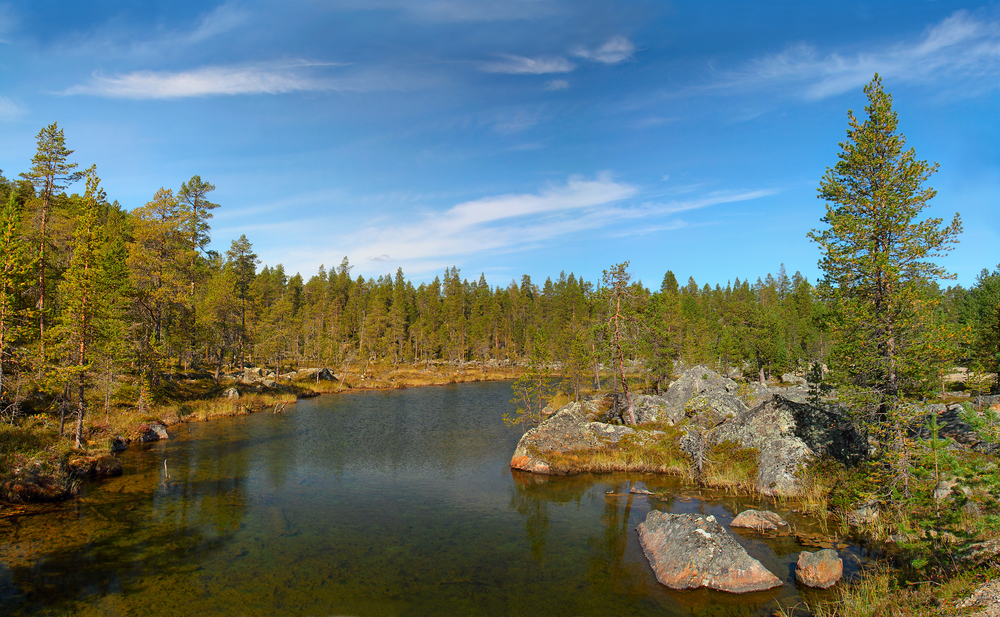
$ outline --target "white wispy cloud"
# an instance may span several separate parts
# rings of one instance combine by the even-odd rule
[[[12,120],[22,115],[23,111],[12,101],[8,98],[0,95],[0,120]]]
[[[503,55],[504,60],[481,64],[479,69],[486,72],[516,74],[537,74],[564,73],[573,71],[576,67],[573,63],[562,57],[544,57],[534,58],[512,55]]]
[[[248,22],[251,14],[233,2],[228,2],[217,7],[199,19],[194,29],[181,37],[192,43],[203,41],[234,30]]]
[[[857,89],[869,81],[876,72],[895,81],[906,81],[918,83],[962,82],[967,93],[1000,87],[1000,23],[981,19],[961,9],[928,29],[917,39],[879,48],[858,51],[849,54],[839,53],[821,54],[813,46],[803,43],[793,44],[780,53],[760,58],[743,71],[726,74],[724,79],[713,87],[752,87],[780,84],[784,87],[792,86],[803,97],[813,101]]]
[[[89,83],[73,86],[62,92],[68,95],[91,95],[114,98],[151,99],[161,99],[221,95],[258,94],[276,94],[297,91],[327,89],[328,85],[300,74],[296,71],[265,66],[227,67],[211,66],[188,71],[172,72],[139,71],[121,75],[105,76],[95,73]]]
[[[566,89],[570,87],[568,80],[558,79],[548,81],[545,85],[545,90],[553,91],[558,90]]]
[[[315,75],[316,70],[325,67],[346,67],[346,64],[297,61],[243,66],[212,66],[183,71],[139,71],[108,76],[97,73],[87,82],[67,88],[60,93],[66,95],[87,95],[114,98],[149,99],[171,99],[193,97],[232,95],[277,94],[303,91],[368,92],[394,90],[412,90],[430,86],[439,82],[439,78],[416,71],[401,71],[376,67],[355,69],[341,77],[327,77]]]
[[[591,60],[608,64],[616,64],[631,58],[636,49],[635,45],[625,37],[619,36],[611,39],[596,49],[577,48],[574,52],[576,56]]]

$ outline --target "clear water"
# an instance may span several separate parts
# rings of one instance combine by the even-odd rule
[[[800,600],[792,572],[801,547],[791,538],[760,539],[753,534],[735,535],[751,554],[785,581],[783,588],[741,596],[705,590],[676,592],[658,585],[641,550],[635,529],[650,509],[713,514],[725,524],[741,509],[759,505],[744,499],[703,494],[672,479],[638,475],[587,475],[551,479],[510,471],[508,462],[522,430],[505,427],[500,418],[509,409],[510,383],[496,382],[408,390],[334,395],[300,402],[281,415],[263,414],[175,427],[172,439],[122,454],[125,476],[87,486],[75,501],[0,517],[0,614],[17,615],[546,615],[770,615],[777,599],[786,605]],[[631,485],[677,495],[667,502],[626,494]],[[842,550],[848,568],[855,568],[857,549]],[[802,590],[805,600],[818,599],[823,593]],[[785,512],[800,528],[809,524]]]

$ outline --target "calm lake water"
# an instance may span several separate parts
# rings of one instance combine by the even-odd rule
[[[341,394],[298,402],[282,415],[262,414],[174,427],[171,440],[122,453],[125,476],[85,487],[79,499],[0,518],[0,614],[11,615],[415,615],[769,615],[778,599],[786,605],[800,600],[792,572],[801,546],[789,537],[769,539],[737,533],[737,540],[787,584],[773,591],[739,595],[702,590],[677,593],[658,584],[641,550],[635,529],[650,509],[713,514],[724,524],[753,501],[703,493],[670,479],[639,475],[588,475],[553,479],[510,471],[508,462],[522,430],[503,426],[501,415],[509,410],[510,383],[496,382],[382,392]],[[627,494],[630,484],[676,495],[667,502]],[[841,550],[848,570],[856,570],[857,550]],[[823,597],[822,592],[800,591],[807,601]],[[783,511],[801,530],[809,523]]]

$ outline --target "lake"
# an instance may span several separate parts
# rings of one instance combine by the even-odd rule
[[[702,492],[669,477],[616,474],[550,478],[510,471],[509,460],[523,429],[506,427],[500,418],[511,410],[509,381],[379,392],[349,393],[304,400],[277,415],[266,413],[172,427],[172,439],[123,452],[124,476],[84,486],[78,498],[61,504],[33,507],[20,514],[0,517],[0,613],[7,615],[388,615],[770,615],[778,599],[784,604],[827,597],[828,592],[797,590],[792,572],[801,546],[791,537],[763,539],[752,533],[734,533],[752,555],[786,582],[781,589],[743,595],[703,590],[677,592],[657,584],[634,531],[650,509],[713,514],[726,525],[740,509],[762,505],[751,499]],[[630,485],[673,494],[668,501],[628,494]],[[847,571],[857,570],[858,548],[841,549]],[[766,503],[802,530],[811,523]]]

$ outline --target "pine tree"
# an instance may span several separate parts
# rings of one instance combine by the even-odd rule
[[[40,357],[43,366],[45,361],[46,292],[46,267],[47,229],[52,201],[57,192],[82,178],[85,173],[73,171],[79,166],[75,163],[68,163],[67,159],[74,151],[66,148],[63,130],[58,128],[57,122],[41,129],[37,137],[37,151],[32,160],[32,168],[20,176],[35,186],[41,203],[40,212],[40,235],[38,257],[38,290],[39,296],[37,306],[39,323]]]
[[[866,420],[872,435],[881,443],[892,473],[880,480],[887,496],[908,491],[910,472],[907,427],[913,420],[900,403],[900,395],[924,393],[930,389],[927,377],[936,373],[931,365],[946,360],[936,351],[949,348],[938,340],[948,332],[934,326],[932,316],[935,300],[926,291],[933,280],[952,277],[932,260],[952,249],[962,228],[958,213],[948,226],[939,218],[921,216],[936,191],[923,185],[938,168],[916,158],[913,148],[904,151],[905,137],[898,132],[898,119],[889,94],[884,91],[878,74],[865,88],[867,118],[862,123],[849,111],[848,140],[840,144],[839,163],[826,171],[819,188],[819,197],[826,201],[825,229],[811,231],[809,237],[819,244],[822,256],[819,264],[825,276],[820,289],[833,310],[832,330],[838,340],[831,363],[841,396]]]
[[[241,370],[243,367],[245,342],[247,331],[246,323],[247,303],[251,286],[256,273],[256,266],[260,261],[252,249],[252,245],[244,233],[238,240],[233,240],[230,248],[226,254],[229,261],[229,265],[235,276],[235,284],[240,300],[240,315],[241,323],[239,337],[239,349]]]
[[[71,245],[72,254],[69,267],[59,288],[60,298],[64,306],[60,317],[59,334],[76,363],[66,372],[76,379],[78,392],[78,410],[75,436],[77,448],[81,447],[83,422],[86,410],[87,373],[90,366],[89,354],[95,342],[96,326],[102,309],[105,305],[100,293],[100,270],[98,266],[99,236],[99,209],[106,197],[94,167],[86,171],[86,191],[83,207]]]
[[[916,390],[914,358],[919,342],[913,335],[918,311],[927,306],[920,287],[930,280],[952,277],[932,260],[952,249],[962,228],[958,213],[946,227],[940,218],[919,218],[936,192],[923,186],[938,167],[916,159],[914,149],[904,150],[905,137],[897,132],[898,120],[890,95],[884,91],[878,74],[864,89],[868,99],[864,124],[849,111],[848,141],[841,143],[840,161],[823,176],[818,196],[827,202],[826,214],[822,221],[828,228],[810,232],[809,237],[819,244],[822,256],[819,264],[825,276],[823,287],[836,312],[835,328],[840,338],[839,367],[842,377],[869,390],[873,397],[870,401],[882,414],[902,390]]]

